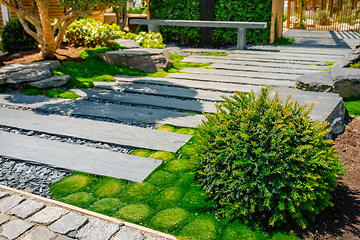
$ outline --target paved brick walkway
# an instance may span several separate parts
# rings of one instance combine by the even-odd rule
[[[176,239],[175,237],[139,226],[134,224],[128,223],[92,212],[34,195],[5,187],[0,185],[0,187],[7,190],[0,190],[0,240],[11,240],[15,239],[28,240],[68,240],[72,239],[87,240],[157,240]]]

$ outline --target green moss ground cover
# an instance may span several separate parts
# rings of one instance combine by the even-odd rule
[[[271,44],[276,46],[283,45],[292,45],[295,41],[295,39],[290,39],[282,37],[277,39]]]
[[[145,149],[136,149],[131,155],[160,159],[165,162],[159,167],[142,183],[136,183],[108,177],[97,177],[90,174],[75,172],[50,186],[51,198],[67,203],[134,223],[174,235],[181,240],[211,240],[224,239],[229,240],[246,239],[297,239],[279,232],[268,233],[261,231],[261,224],[257,223],[246,224],[241,221],[230,222],[220,216],[213,214],[216,207],[214,202],[208,200],[206,194],[197,184],[192,173],[193,163],[190,157],[196,153],[194,146],[196,140],[193,136],[176,154],[163,151],[156,151]],[[163,125],[157,129],[173,132],[177,131],[193,135],[195,129],[187,128],[183,129],[168,125]]]
[[[229,55],[225,53],[213,52],[207,52],[209,53],[204,53],[200,55],[202,56],[227,56]]]
[[[356,95],[358,96],[353,96],[348,98],[344,98],[344,104],[349,115],[352,116],[360,116],[360,95]]]
[[[71,99],[76,99],[80,97],[79,95],[75,93],[70,91],[66,91],[62,89],[55,88],[47,90],[40,89],[32,87],[25,89],[23,93],[25,95],[35,96],[38,95],[44,95],[48,97],[54,98]]]

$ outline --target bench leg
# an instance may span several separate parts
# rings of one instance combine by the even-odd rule
[[[237,50],[244,50],[246,46],[246,29],[244,28],[238,28],[238,33],[237,46]]]
[[[148,25],[148,31],[156,32],[160,32],[160,29],[158,25]]]

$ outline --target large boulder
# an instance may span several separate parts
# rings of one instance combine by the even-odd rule
[[[332,92],[339,93],[343,97],[348,97],[360,94],[360,69],[350,68],[331,68],[329,72],[323,72],[314,74],[310,74],[299,77],[296,81],[297,88],[308,91],[325,92]]]
[[[164,70],[166,68],[171,66],[172,60],[170,54],[168,50],[158,49],[153,49],[142,48],[138,49],[129,49],[114,51],[110,51],[100,55],[104,61],[121,66],[124,65],[129,67],[133,69],[138,69],[147,72],[153,73]]]
[[[360,61],[360,44],[356,46],[356,48],[346,55],[344,57],[334,64],[332,68],[347,68],[351,66],[349,65],[356,63]]]

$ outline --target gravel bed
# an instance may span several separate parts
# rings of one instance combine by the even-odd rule
[[[35,194],[39,195],[43,197],[50,198],[49,186],[54,183],[58,181],[63,177],[70,174],[72,172],[64,170],[52,168],[44,166],[12,160],[0,156],[0,184],[20,190],[29,190]]]
[[[12,127],[0,125],[0,129],[1,131],[5,131],[11,133],[24,135],[36,137],[50,140],[55,141],[65,142],[67,143],[81,145],[88,147],[92,147],[100,149],[106,149],[113,152],[117,152],[125,154],[129,154],[133,151],[131,147],[121,146],[116,144],[100,142],[83,139],[67,136],[63,136],[52,134],[37,131],[20,129]]]

